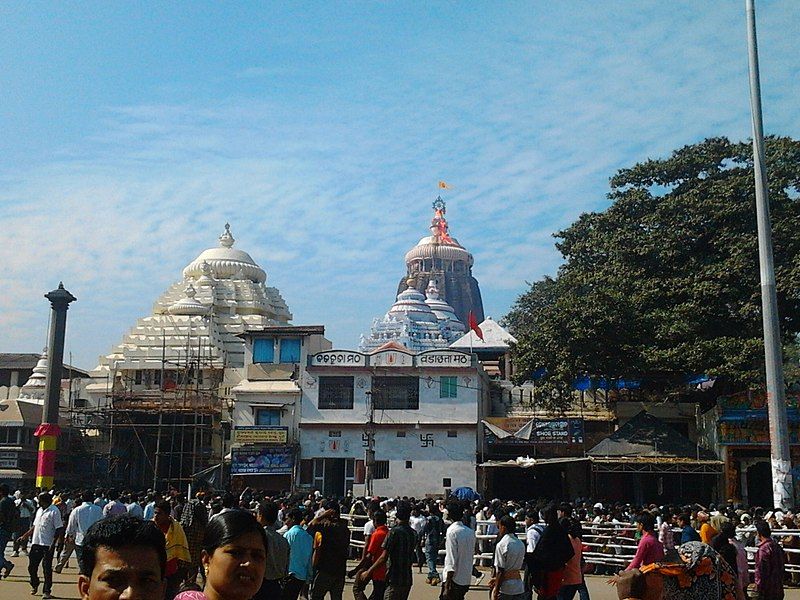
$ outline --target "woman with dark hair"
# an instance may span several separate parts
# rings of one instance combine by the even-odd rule
[[[240,510],[232,510],[220,514],[210,521],[205,533],[201,556],[201,560],[205,573],[205,587],[203,592],[189,591],[179,594],[175,600],[250,600],[258,591],[263,581],[266,565],[267,539],[264,531],[254,516],[249,512]]]
[[[574,549],[568,537],[568,532],[563,529],[558,520],[557,506],[553,502],[544,508],[542,512],[545,523],[545,527],[532,553],[527,554],[527,562],[528,574],[540,600],[552,600],[556,598],[562,583],[565,565],[574,556]]]
[[[713,537],[710,545],[723,559],[738,577],[738,565],[736,548],[729,542],[735,535],[735,529],[731,523],[726,523],[721,526],[718,534]]]
[[[573,522],[566,518],[562,518],[559,522],[562,528],[568,532],[569,539],[574,552],[573,556],[567,562],[564,569],[563,579],[558,594],[558,600],[572,600],[583,584],[584,586],[582,568],[582,528],[580,522]]]

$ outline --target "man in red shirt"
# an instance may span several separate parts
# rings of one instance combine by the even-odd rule
[[[370,535],[365,555],[357,567],[350,572],[350,576],[355,576],[353,591],[355,600],[383,600],[386,584],[385,580],[387,567],[385,563],[374,570],[371,577],[373,588],[371,595],[367,598],[365,591],[368,580],[362,578],[360,574],[376,561],[383,551],[383,544],[389,531],[386,525],[387,519],[386,513],[380,509],[373,513],[372,521],[375,527],[374,532]]]

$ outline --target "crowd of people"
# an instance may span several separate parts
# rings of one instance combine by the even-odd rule
[[[782,599],[784,584],[797,583],[797,573],[786,573],[783,562],[798,563],[797,536],[787,534],[799,527],[792,513],[755,508],[751,511],[731,503],[721,506],[634,506],[627,504],[481,501],[452,498],[323,498],[320,493],[270,496],[248,488],[238,495],[199,492],[190,498],[174,490],[163,495],[155,491],[136,493],[106,489],[14,494],[4,483],[0,487],[0,576],[8,577],[15,565],[4,557],[9,542],[14,557],[27,554],[31,593],[52,598],[53,572],[61,573],[74,555],[79,571],[78,587],[84,600],[130,597],[172,600],[324,600],[340,600],[350,577],[354,600],[407,600],[413,584],[413,569],[426,574],[425,584],[439,588],[440,600],[462,600],[470,587],[482,581],[485,567],[491,568],[489,587],[492,600],[574,600],[590,600],[585,574],[607,572],[621,599],[705,599],[744,600],[749,590],[763,600]],[[636,548],[630,563],[613,568],[598,557],[628,554]],[[755,548],[753,581],[748,571],[748,548]]]

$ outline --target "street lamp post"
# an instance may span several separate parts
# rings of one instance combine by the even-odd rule
[[[51,302],[51,323],[48,346],[48,366],[46,382],[46,394],[42,420],[34,435],[39,438],[39,444],[37,465],[36,486],[43,489],[50,489],[54,482],[57,439],[60,433],[59,422],[59,408],[61,385],[61,374],[63,362],[66,325],[66,314],[70,303],[77,299],[63,287],[63,283],[59,283],[59,287],[44,296]]]
[[[746,0],[748,35],[750,97],[752,118],[754,171],[761,287],[769,425],[774,507],[793,508],[793,492],[783,371],[782,362],[781,341],[774,270],[765,158],[754,0]]]

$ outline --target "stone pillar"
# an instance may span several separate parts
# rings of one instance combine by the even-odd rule
[[[61,374],[63,362],[65,333],[66,329],[66,314],[70,303],[77,299],[63,287],[61,282],[58,288],[45,295],[51,304],[51,323],[48,346],[48,365],[42,422],[34,434],[39,440],[36,487],[50,489],[54,482],[57,439],[60,433],[59,423],[59,405],[61,389]]]

